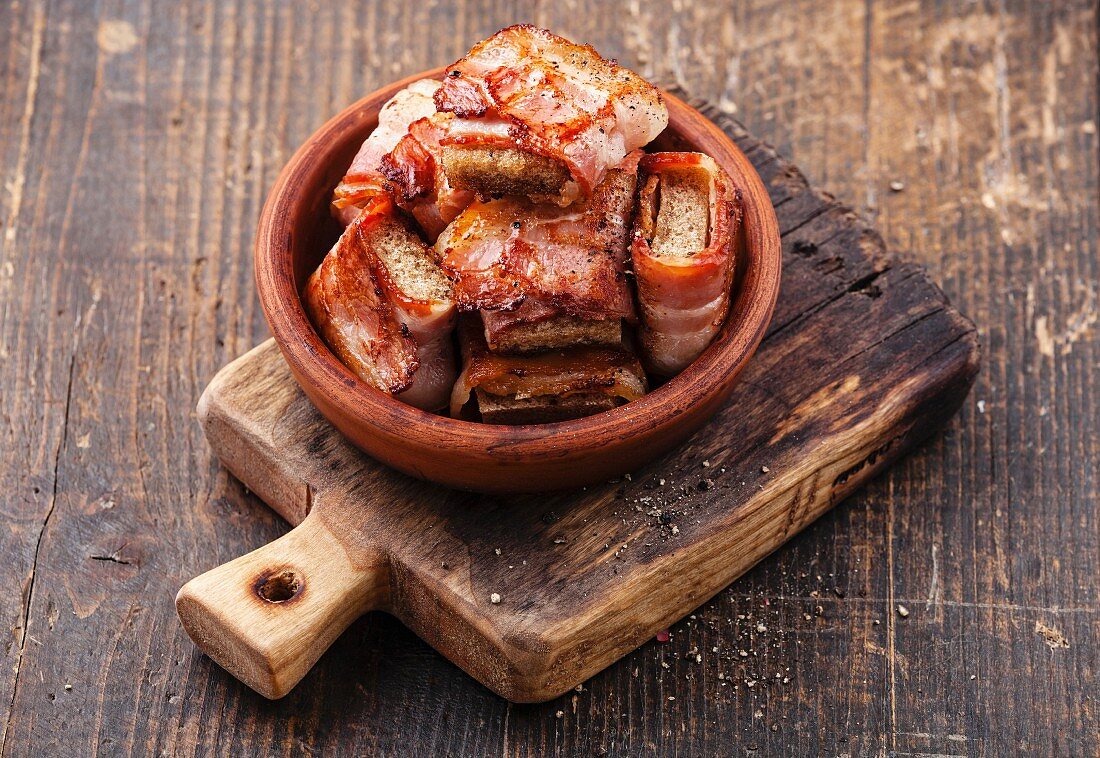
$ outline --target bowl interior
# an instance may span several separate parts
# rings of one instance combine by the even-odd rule
[[[583,434],[587,440],[610,439],[623,433],[623,425],[651,423],[654,412],[665,404],[690,405],[692,395],[707,395],[720,382],[730,383],[758,344],[773,310],[778,287],[780,259],[777,223],[761,181],[744,155],[718,127],[681,100],[665,93],[670,113],[670,125],[646,150],[695,150],[710,155],[730,174],[735,186],[743,190],[744,218],[735,240],[737,264],[729,318],[713,342],[690,367],[641,398],[595,416],[549,424],[508,427],[451,419],[408,406],[366,384],[341,364],[315,333],[299,298],[303,285],[342,231],[328,210],[331,193],[363,141],[376,126],[378,110],[393,94],[416,79],[441,76],[443,69],[436,69],[395,83],[354,104],[324,125],[294,156],[272,189],[257,238],[257,279],[268,323],[300,382],[303,374],[339,389],[332,402],[355,423],[398,429],[409,424],[437,434],[437,441],[490,445],[506,434],[512,442]]]

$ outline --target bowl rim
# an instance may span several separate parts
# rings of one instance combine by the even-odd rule
[[[642,397],[605,412],[574,420],[530,425],[494,425],[442,416],[410,406],[363,381],[341,362],[318,335],[304,309],[294,273],[294,211],[305,201],[294,187],[310,184],[305,178],[321,171],[332,139],[377,116],[378,108],[398,91],[421,78],[441,79],[446,67],[438,67],[401,79],[372,92],[331,117],[297,149],[274,181],[261,212],[254,244],[255,280],[261,306],[276,342],[299,384],[306,378],[344,417],[344,421],[360,428],[370,427],[405,436],[414,429],[420,445],[464,446],[481,452],[502,450],[517,458],[533,452],[545,456],[549,447],[598,447],[619,441],[641,425],[650,430],[671,426],[688,406],[713,399],[729,387],[760,344],[770,321],[779,292],[782,254],[778,223],[764,183],[745,154],[720,127],[683,100],[661,88],[671,117],[688,118],[706,137],[729,152],[740,170],[733,182],[744,190],[745,206],[741,233],[761,236],[761,250],[775,254],[751,257],[734,294],[725,325],[704,352],[684,370]],[[729,174],[728,161],[718,161]],[[764,201],[749,205],[751,197]]]

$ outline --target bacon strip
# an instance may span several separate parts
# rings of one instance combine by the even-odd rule
[[[442,267],[455,282],[455,299],[460,312],[481,309],[492,312],[491,319],[499,329],[518,323],[539,321],[563,314],[583,319],[599,320],[613,318],[636,322],[635,305],[625,274],[629,223],[634,201],[636,153],[618,169],[611,171],[589,202],[563,209],[554,205],[534,204],[525,199],[510,198],[486,202],[475,201],[440,235],[435,248]]]
[[[454,303],[449,299],[423,299],[410,295],[397,284],[374,245],[384,236],[407,232],[396,217],[394,207],[388,200],[376,198],[348,227],[304,286],[303,302],[319,333],[340,360],[361,379],[411,405],[431,411],[445,406],[456,372],[451,336],[455,320]]]
[[[443,145],[511,147],[564,162],[583,196],[588,197],[601,182],[607,170],[619,164],[628,153],[649,143],[667,126],[668,114],[657,88],[629,70],[603,58],[590,46],[577,44],[528,24],[507,27],[474,46],[467,56],[452,65],[435,97],[438,110],[456,114]]]
[[[457,418],[476,387],[495,396],[522,399],[547,396],[562,397],[579,394],[603,394],[629,401],[642,396],[646,391],[645,374],[636,356],[630,350],[593,347],[581,347],[529,356],[505,356],[489,352],[478,318],[464,318],[459,326],[459,337],[463,358],[463,369],[454,386],[451,397],[451,415]]]
[[[333,215],[346,226],[354,219],[371,198],[387,194],[390,188],[389,180],[382,172],[382,161],[407,133],[411,124],[434,113],[435,107],[433,96],[441,84],[437,81],[425,79],[416,81],[396,94],[380,110],[377,125],[361,146],[343,178],[335,190],[332,205]]]
[[[631,251],[642,318],[641,341],[643,358],[649,371],[663,375],[674,375],[696,359],[712,340],[727,316],[734,266],[733,242],[740,220],[740,191],[731,189],[728,177],[710,157],[697,153],[656,153],[645,156],[640,163],[642,188]],[[701,199],[706,229],[696,228],[691,218],[661,218],[661,184],[678,178],[702,182],[710,199]],[[671,249],[693,234],[703,242],[699,247]],[[677,234],[669,230],[676,223],[692,227]],[[664,237],[658,246],[656,237]]]
[[[409,124],[407,134],[402,137],[391,151],[381,159],[381,173],[391,181],[397,204],[411,213],[424,231],[429,241],[433,243],[446,226],[474,200],[473,192],[452,188],[443,169],[441,140],[447,134],[447,125],[453,118],[452,114],[436,113]]]

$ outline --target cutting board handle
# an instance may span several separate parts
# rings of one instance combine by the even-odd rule
[[[231,674],[267,698],[279,699],[297,684],[334,640],[360,615],[383,604],[388,594],[388,569],[382,557],[365,562],[354,561],[315,509],[302,523],[276,541],[196,577],[183,586],[176,597],[176,609],[186,631],[197,646]]]

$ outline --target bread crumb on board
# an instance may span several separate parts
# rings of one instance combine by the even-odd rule
[[[1036,621],[1035,628],[1035,633],[1043,637],[1044,641],[1052,650],[1060,648],[1066,648],[1070,647],[1069,641],[1061,632],[1054,628],[1048,626],[1039,621]]]

